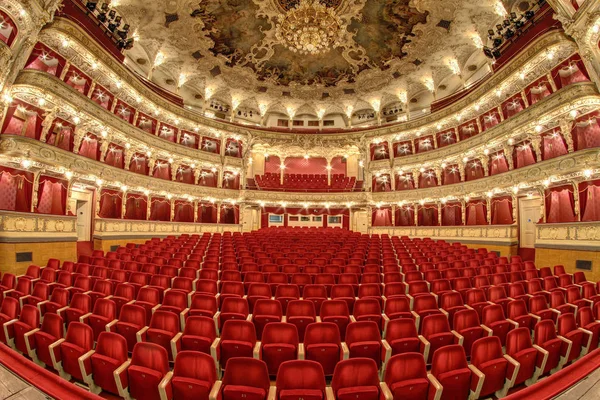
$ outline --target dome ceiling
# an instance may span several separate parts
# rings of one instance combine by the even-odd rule
[[[230,108],[244,107],[265,113],[261,108],[291,110],[307,106],[315,113],[343,112],[349,106],[358,112],[359,103],[376,104],[382,108],[401,99],[411,107],[427,107],[433,99],[431,92],[435,89],[439,98],[458,89],[487,62],[480,49],[488,28],[498,20],[497,1],[443,0],[227,0],[161,1],[117,0],[117,8],[135,33],[137,41],[133,49],[127,52],[127,63],[131,68],[169,90],[180,94],[188,106],[201,106],[209,98],[219,100]]]

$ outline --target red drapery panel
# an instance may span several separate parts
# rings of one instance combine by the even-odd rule
[[[270,173],[275,174],[279,176],[281,172],[280,166],[282,162],[278,156],[275,156],[271,155],[267,157],[265,157],[264,170],[265,174]]]
[[[395,211],[395,226],[414,226],[415,222],[414,215],[414,209],[409,206],[405,206],[401,207],[397,207]]]
[[[79,150],[79,155],[98,161],[100,158],[100,144],[98,138],[93,134],[88,132],[83,138]]]
[[[579,150],[596,147],[600,147],[600,127],[598,123],[598,112],[594,112],[583,116],[577,119],[572,130],[572,134],[575,150]]]
[[[588,181],[580,183],[578,187],[579,193],[580,207],[581,221],[600,221],[600,180],[595,180],[593,181]]]
[[[313,157],[306,159],[303,157],[288,157],[282,162],[285,166],[284,172],[286,175],[293,174],[304,174],[327,175],[327,161],[325,158],[317,157]],[[279,174],[280,165],[276,165],[274,169],[272,164],[268,172],[272,171]],[[274,163],[277,160],[269,161]]]
[[[105,164],[110,165],[117,168],[124,169],[124,150],[121,146],[111,143],[108,148],[105,158]]]
[[[42,128],[43,114],[42,110],[29,104],[22,102],[18,100],[14,100],[8,108],[2,128],[2,134],[9,134],[23,136],[38,140],[39,140]]]
[[[481,116],[480,117],[480,123],[483,131],[490,129],[495,126],[501,122],[501,119],[497,108],[493,108],[485,113]]]
[[[176,177],[176,181],[189,184],[194,184],[194,172],[191,167],[183,165],[181,165],[177,170]]]
[[[239,224],[239,206],[235,205],[222,204],[221,208],[220,217],[220,223],[225,224]]]
[[[122,199],[123,197],[122,192],[111,190],[106,189],[102,189],[100,196],[100,205],[99,218],[111,218],[120,219],[122,212]]]
[[[82,72],[77,68],[71,64],[64,78],[65,83],[84,95],[87,96],[92,84],[92,79]]]
[[[442,205],[442,226],[458,226],[462,225],[462,207],[460,203],[449,203]]]
[[[513,156],[514,168],[521,168],[526,166],[531,165],[536,163],[536,158],[532,149],[531,143],[528,141],[515,145],[513,152]]]
[[[125,219],[138,220],[147,220],[147,199],[145,196],[134,194],[127,194],[126,199],[126,208]]]
[[[217,206],[213,203],[200,203],[198,206],[198,222],[203,223],[217,223]]]
[[[513,211],[512,198],[509,196],[502,197],[495,197],[491,199],[491,225],[500,225],[511,224],[514,222],[513,217]]]
[[[552,88],[550,83],[547,77],[543,76],[531,84],[525,89],[525,93],[527,98],[530,105],[532,105],[546,97],[552,94]]]
[[[331,163],[331,172],[330,172],[332,176],[338,174],[344,175],[345,176],[347,172],[347,165],[346,161],[344,157],[339,156],[337,157],[332,158]]]
[[[230,171],[224,171],[223,178],[222,187],[226,189],[239,189],[240,183],[240,178],[239,173],[235,173]]]
[[[165,198],[154,198],[154,196],[151,200],[150,212],[151,211],[149,220],[156,221],[170,221],[171,207],[171,201]]]
[[[201,186],[210,187],[217,187],[217,172],[214,172],[210,170],[207,170],[203,169],[200,173],[199,182],[197,183]]]
[[[389,152],[388,143],[386,142],[382,142],[378,144],[372,143],[370,147],[371,160],[374,160],[389,159]]]
[[[149,175],[149,167],[148,158],[143,154],[139,153],[135,153],[132,158],[130,163],[129,170],[136,173],[144,175]]]
[[[31,205],[33,182],[33,173],[0,166],[0,209],[5,210],[23,212],[31,212]]]
[[[131,106],[119,99],[117,99],[117,103],[114,112],[115,115],[129,123],[133,123],[133,119],[135,115],[135,109]]]
[[[114,99],[114,95],[108,90],[102,86],[98,84],[96,84],[91,97],[92,101],[93,101],[102,107],[107,110],[111,110]]]
[[[38,199],[37,212],[43,214],[66,215],[66,207],[68,187],[68,183],[67,181],[45,176],[41,176],[38,191]]]
[[[372,210],[372,226],[392,226],[392,219],[391,208],[386,207],[384,208],[376,208]]]
[[[396,181],[395,184],[395,190],[397,191],[414,189],[414,184],[412,174],[407,174],[405,173],[401,175],[397,174],[395,176]]]
[[[541,145],[542,156],[543,160],[547,160],[556,157],[567,154],[568,152],[567,146],[565,141],[559,129],[558,128],[544,133],[540,136],[542,140]]]
[[[11,47],[17,35],[18,31],[17,25],[14,22],[6,13],[0,10],[0,20],[2,28],[0,30],[0,40],[7,44],[8,47]]]
[[[25,65],[24,69],[32,69],[42,71],[59,78],[66,63],[64,58],[43,44],[38,42],[33,49]]]
[[[415,141],[416,153],[421,153],[432,150],[434,149],[434,145],[433,136],[431,135],[421,138],[420,138]]]
[[[479,133],[479,129],[476,120],[471,120],[463,124],[458,127],[458,131],[460,136],[460,139],[463,140],[467,139]]]
[[[509,170],[509,166],[503,151],[500,151],[496,153],[489,156],[489,168],[490,176],[506,172]]]
[[[446,131],[437,133],[437,142],[438,148],[444,147],[448,145],[456,143],[456,134],[454,130],[455,129],[451,129]]]
[[[589,81],[589,75],[579,54],[575,54],[557,66],[552,71],[552,78],[554,79],[557,89],[559,89],[568,85],[579,82]]]
[[[465,177],[466,181],[470,181],[482,178],[484,177],[484,172],[483,167],[480,160],[472,160],[467,162],[465,166]]]
[[[402,142],[394,143],[393,147],[394,151],[394,156],[397,157],[406,156],[412,154],[412,145],[410,141],[406,141]]]
[[[152,134],[156,131],[157,121],[156,119],[146,114],[142,113],[138,113],[138,118],[136,123],[137,127],[143,130],[148,133]]]
[[[198,148],[200,141],[199,136],[191,132],[186,131],[182,131],[182,133],[180,139],[180,143],[185,146],[188,147],[196,149]]]
[[[460,171],[458,165],[448,165],[443,169],[442,174],[442,184],[445,185],[453,184],[461,182],[460,181]]]
[[[176,200],[174,206],[174,222],[194,222],[194,210],[193,203],[186,201],[180,200]]]
[[[438,226],[438,209],[437,205],[433,204],[430,205],[426,204],[418,207],[418,226]]]
[[[211,153],[220,154],[220,140],[218,139],[206,137],[202,137],[201,148],[201,150],[203,150]]]
[[[465,225],[487,225],[487,205],[485,201],[481,200],[470,200],[466,205],[466,218]]]
[[[420,173],[419,180],[419,188],[425,188],[434,187],[438,185],[437,178],[434,170],[425,170],[424,172]]]
[[[57,147],[67,151],[72,151],[74,143],[74,133],[75,127],[71,124],[64,120],[57,117],[52,123],[46,138],[46,142]]]
[[[242,146],[241,142],[232,138],[228,138],[226,142],[225,154],[226,156],[237,157],[242,157]]]
[[[574,201],[573,188],[570,184],[563,186],[550,188],[545,191],[546,217],[546,222],[549,223],[574,222],[576,218],[574,210]]]
[[[157,136],[168,141],[175,143],[177,139],[177,132],[178,132],[177,128],[170,125],[164,123],[160,123],[160,125]]]
[[[391,191],[391,186],[390,175],[388,174],[382,174],[379,176],[373,176],[372,181],[372,191],[375,192],[384,192]]]
[[[502,109],[503,115],[505,119],[509,118],[517,114],[525,108],[525,103],[524,103],[522,95],[519,93],[506,100],[502,103]]]
[[[171,180],[171,166],[168,161],[164,160],[157,160],[155,164],[154,170],[153,173],[153,177],[165,180]]]

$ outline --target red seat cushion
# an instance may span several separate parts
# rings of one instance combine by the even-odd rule
[[[282,390],[279,396],[279,400],[297,400],[301,399],[308,400],[324,400],[324,395],[321,390],[309,389],[295,389],[293,390]]]
[[[203,399],[208,399],[212,387],[209,382],[195,379],[177,376],[172,379],[173,398],[182,400]]]
[[[358,386],[354,387],[345,388],[338,390],[337,395],[337,400],[358,400],[356,399],[365,400],[379,400],[379,388],[375,386]]]
[[[130,366],[128,370],[129,390],[131,397],[138,399],[151,400],[160,400],[160,396],[158,390],[158,386],[163,378],[163,375],[159,372],[155,370],[139,366]]]
[[[267,394],[264,389],[260,388],[246,386],[234,385],[227,385],[223,390],[223,400],[262,400],[266,399]]]
[[[400,398],[410,400],[416,400],[428,398],[427,397],[429,387],[429,383],[428,379],[422,378],[418,378],[416,379],[410,379],[393,383],[390,388],[395,398]]]

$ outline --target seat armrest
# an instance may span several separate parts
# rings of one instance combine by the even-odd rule
[[[15,289],[10,289],[8,290],[3,292],[3,297],[6,298],[8,293],[16,292],[15,291]]]
[[[276,386],[270,386],[269,389],[267,400],[276,400],[276,393],[277,389]]]
[[[485,380],[485,376],[475,365],[469,364],[468,366],[469,368],[475,376],[476,380],[472,378],[471,383],[471,394],[470,399],[475,400],[479,398]]]
[[[14,347],[14,340],[12,335],[14,332],[13,328],[12,330],[12,325],[18,321],[18,319],[13,319],[3,324],[3,328],[5,337],[7,341],[11,347]],[[10,332],[11,334],[8,333]]]
[[[536,367],[539,368],[541,374],[545,368],[549,354],[549,352],[538,345],[534,344],[531,346],[536,349],[539,353],[537,359]]]
[[[181,343],[180,341],[183,334],[183,332],[179,332],[171,339],[170,344],[172,353],[172,357],[174,361],[181,347]]]
[[[487,336],[493,336],[493,330],[485,325],[483,324],[480,325],[483,330],[487,332]]]
[[[591,347],[592,340],[593,334],[592,332],[586,329],[582,328],[577,328],[581,331],[588,336],[587,342],[582,349],[582,355],[586,355],[589,351]]]
[[[421,343],[420,346],[421,353],[422,353],[425,360],[425,363],[427,363],[429,355],[430,349],[430,343],[424,336],[420,335],[418,335],[418,337]]]
[[[299,343],[298,350],[297,359],[300,360],[304,360],[305,358],[305,350],[304,345],[303,343]]]
[[[380,382],[380,388],[385,400],[393,400],[394,398],[394,397],[389,388],[385,382]]]
[[[541,317],[532,313],[529,313],[529,315],[535,319],[536,319],[536,323],[540,321],[541,319]]]
[[[356,322],[356,320],[354,316],[352,315],[350,315],[350,322]]]
[[[137,332],[136,333],[136,342],[141,342],[145,341],[146,337],[146,333],[149,328],[148,326],[145,326]]]
[[[24,334],[24,338],[27,350],[27,352],[28,356],[34,360],[36,359],[35,348],[35,340],[33,340],[33,335],[41,329],[37,328],[36,328],[29,331]]]
[[[22,310],[23,306],[23,301],[28,298],[33,297],[30,295],[25,295],[27,296],[23,296],[18,299],[19,301],[20,307]]]
[[[185,329],[185,325],[189,312],[190,309],[189,308],[185,308],[180,314],[180,321],[181,331],[183,332]]]
[[[410,309],[412,310],[413,309],[414,301],[414,297],[408,294],[408,287],[407,285],[406,292],[406,296],[409,300]]]
[[[93,379],[91,378],[92,372],[91,356],[95,353],[95,350],[91,350],[78,358],[78,362],[79,366],[83,379],[86,384],[91,387],[94,383]]]
[[[60,364],[62,360],[61,359],[60,350],[59,352],[60,347],[59,346],[67,339],[60,339],[55,342],[49,345],[48,349],[49,349],[50,356],[55,370],[61,370],[62,368]]]
[[[222,381],[218,380],[213,384],[213,386],[209,394],[209,400],[217,400],[222,385]]]
[[[115,319],[113,320],[107,324],[106,324],[105,328],[106,332],[114,332],[113,329],[113,328],[117,329],[115,328],[117,323],[118,323],[118,319]]]
[[[388,342],[384,339],[383,338],[382,343],[383,348],[385,351],[383,359],[383,362],[386,363],[388,362],[392,355],[392,349]]]
[[[161,381],[158,387],[159,390],[160,400],[171,400],[173,396],[172,395],[172,389],[170,383],[172,379],[173,375],[173,371],[169,371],[164,377]]]
[[[88,313],[83,315],[79,318],[79,322],[86,324],[87,324],[87,319],[93,314],[90,312]]]
[[[458,344],[462,346],[464,341],[464,337],[457,332],[458,331],[452,330],[451,332],[453,333],[456,338]]]
[[[49,301],[50,300],[45,300],[38,303],[37,302],[37,307],[39,311],[40,315],[41,317],[42,315],[42,307],[46,307],[45,306]]]
[[[113,372],[113,374],[118,391],[118,394],[122,397],[129,398],[127,373],[126,372],[129,366],[130,366],[131,360],[127,360]]]
[[[566,363],[569,357],[572,347],[572,341],[560,335],[557,335],[557,338],[561,340],[564,344],[561,348],[561,363],[563,367]]]
[[[152,313],[152,316],[161,306],[161,304],[158,304],[151,309]]]
[[[213,322],[214,320],[215,327],[217,334],[217,336],[220,336],[219,325],[219,321],[221,312],[219,311],[218,311],[214,314],[213,318]]]
[[[62,317],[61,313],[67,310],[70,306],[67,306],[63,307],[57,310],[57,314]]]
[[[388,324],[390,320],[388,316],[384,313],[383,315],[382,313],[383,325],[383,338],[385,338],[385,336]]]
[[[512,387],[513,387],[516,381],[520,368],[520,363],[518,362],[508,354],[505,354],[504,357],[509,363],[507,370],[507,383],[508,383],[505,387],[505,393]]]
[[[345,342],[341,342],[342,354],[343,358],[341,359],[345,360],[349,359],[349,349],[346,343]]]
[[[320,316],[316,316],[316,321],[317,323],[321,323],[322,322]],[[282,317],[282,322],[285,322],[286,317],[284,317],[286,316]]]
[[[519,323],[511,319],[507,318],[506,320],[515,327],[512,329],[515,329],[519,327]]]
[[[435,391],[435,395],[434,393],[433,397],[430,395],[429,399],[436,400],[440,400],[442,394],[443,388],[442,386],[435,376],[428,372],[427,377],[431,385],[430,392],[431,393],[432,387]]]
[[[219,373],[219,348],[220,338],[216,338],[211,345],[210,350],[211,357],[212,357],[215,363],[216,368],[218,375]]]
[[[246,317],[246,321],[252,322],[253,316],[252,314],[248,314],[247,319]]]
[[[419,331],[420,325],[420,318],[419,314],[414,311],[411,311],[411,313],[415,319],[415,323],[417,330],[418,331]]]
[[[327,386],[325,391],[326,393],[326,400],[336,400],[335,397],[333,390],[330,386]]]
[[[448,319],[449,313],[447,311],[442,308],[439,308],[439,312],[440,310]]]
[[[257,341],[253,349],[253,358],[258,359],[260,359],[261,341]]]

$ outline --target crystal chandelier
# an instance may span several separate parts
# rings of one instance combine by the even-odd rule
[[[276,38],[286,46],[291,51],[302,54],[319,54],[324,53],[338,46],[344,33],[341,20],[335,13],[333,8],[329,8],[322,4],[317,0],[302,0],[293,8],[292,8],[284,15],[279,15],[279,22],[276,26]]]

